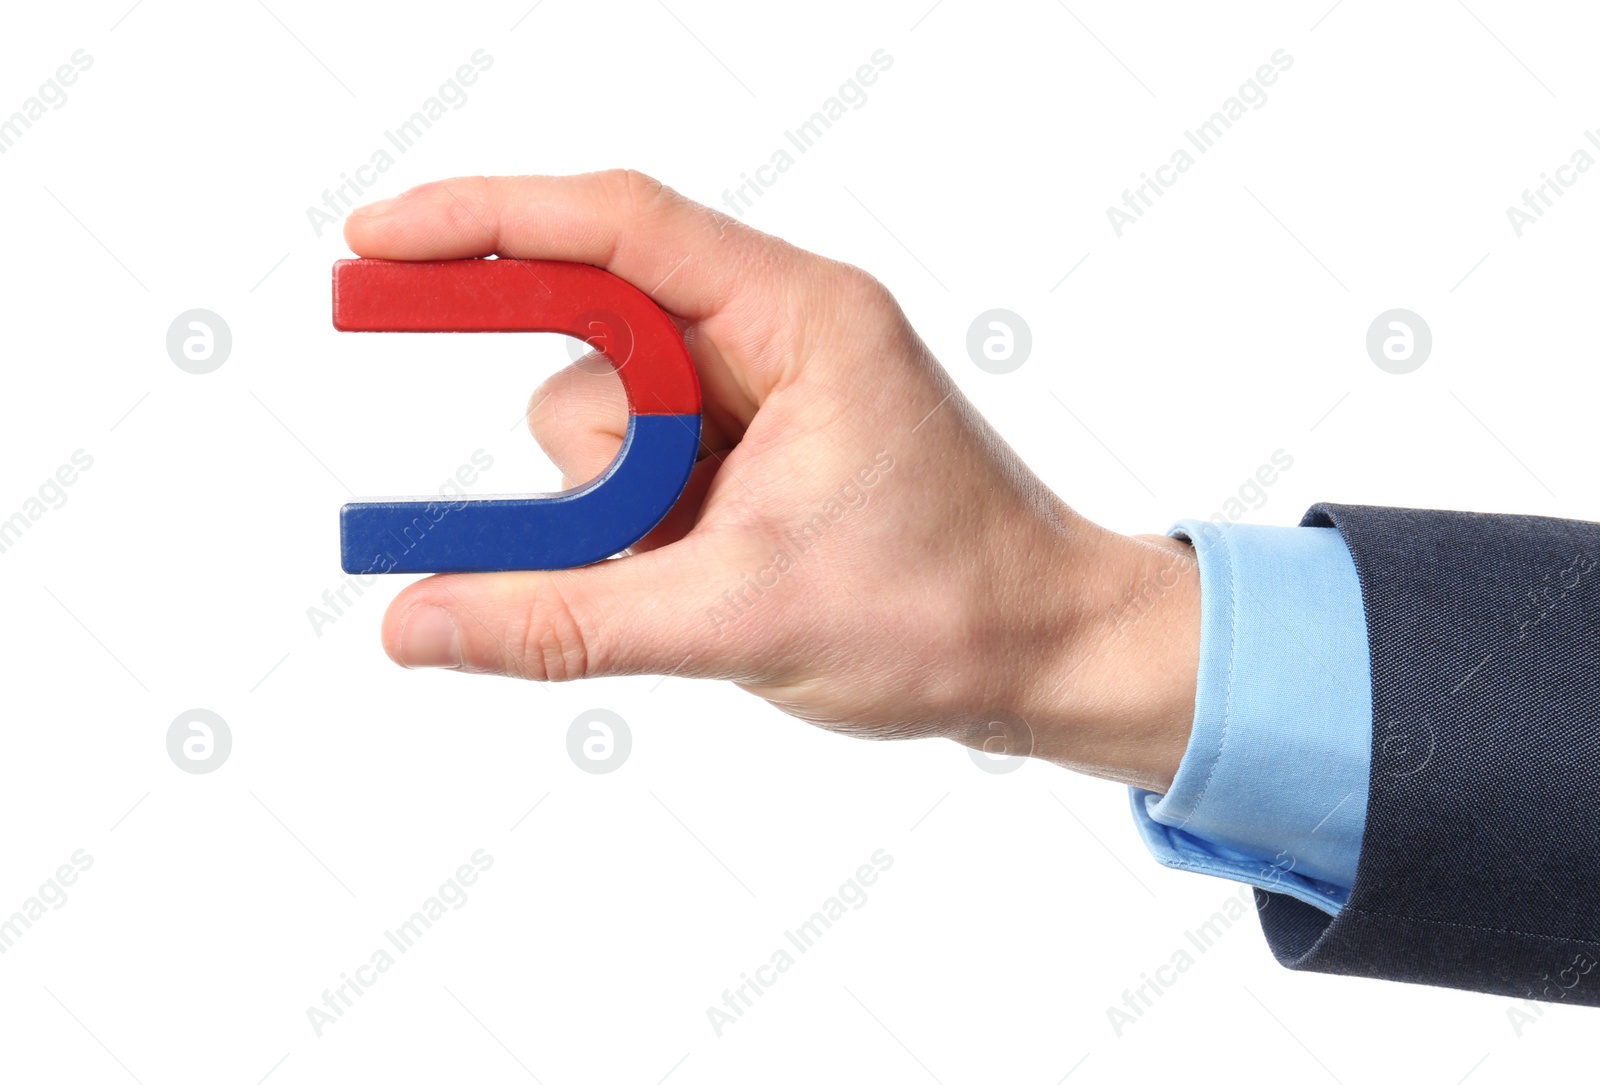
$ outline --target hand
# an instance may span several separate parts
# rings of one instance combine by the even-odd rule
[[[1187,545],[1160,536],[1118,536],[1079,517],[1040,482],[958,391],[884,287],[862,270],[803,251],[690,201],[640,173],[616,171],[572,177],[465,178],[431,183],[352,213],[344,234],[359,256],[409,260],[500,256],[575,261],[604,267],[648,293],[678,321],[696,363],[705,399],[702,453],[683,497],[666,520],[627,556],[575,571],[437,575],[406,587],[390,606],[382,629],[386,651],[399,663],[545,680],[650,673],[732,680],[790,714],[840,732],[887,739],[942,735],[992,752],[1025,754],[1161,791],[1169,786],[1190,731],[1198,660],[1198,571]],[[619,449],[627,413],[619,380],[592,356],[554,376],[534,394],[528,414],[534,435],[571,484],[598,476]]]

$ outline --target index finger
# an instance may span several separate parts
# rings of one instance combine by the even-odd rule
[[[360,256],[404,260],[453,259],[497,254],[510,257],[572,261],[603,267],[639,288],[672,313],[695,321],[711,317],[745,295],[770,290],[786,276],[771,273],[797,267],[809,254],[691,201],[637,170],[616,170],[572,176],[466,177],[423,184],[399,196],[356,209],[345,222],[346,243]]]

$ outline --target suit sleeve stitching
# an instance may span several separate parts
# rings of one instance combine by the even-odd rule
[[[1514,936],[1545,941],[1555,941],[1585,945],[1600,946],[1600,942],[1589,939],[1528,932],[1507,928],[1490,927],[1439,920],[1423,917],[1394,914],[1366,907],[1347,906],[1342,914],[1359,914],[1411,923],[1418,923]]]

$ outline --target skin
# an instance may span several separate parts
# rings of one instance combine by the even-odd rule
[[[791,715],[842,733],[881,739],[941,736],[995,753],[1026,754],[1095,775],[1164,792],[1170,786],[1192,725],[1199,645],[1199,569],[1187,544],[1160,536],[1119,536],[1084,519],[1048,490],[966,400],[882,285],[861,269],[807,252],[695,203],[634,170],[565,177],[471,177],[435,182],[353,212],[344,233],[359,256],[411,260],[498,256],[576,261],[603,267],[650,294],[680,325],[704,392],[704,447],[685,494],[667,520],[625,557],[574,571],[436,575],[406,587],[392,603],[383,622],[384,648],[397,663],[554,682],[610,675],[667,674],[733,681]],[[598,476],[619,449],[627,413],[619,380],[593,355],[550,378],[529,401],[532,433],[571,484]]]

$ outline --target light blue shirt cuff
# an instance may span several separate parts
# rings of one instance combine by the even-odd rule
[[[1215,875],[1291,896],[1336,915],[1353,886],[1367,811],[1372,733],[1370,661],[1363,601],[1354,563],[1336,528],[1276,527],[1183,520],[1170,533],[1194,544],[1200,570],[1202,635],[1193,730],[1172,787],[1166,795],[1130,788],[1133,815],[1147,848],[1162,865]]]

